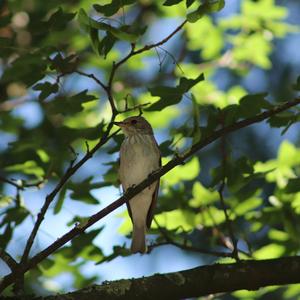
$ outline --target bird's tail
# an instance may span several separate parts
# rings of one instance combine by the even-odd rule
[[[138,252],[143,253],[147,252],[147,249],[145,237],[146,230],[145,226],[146,225],[142,226],[133,225],[133,231],[132,238],[131,251],[132,253],[136,253]]]

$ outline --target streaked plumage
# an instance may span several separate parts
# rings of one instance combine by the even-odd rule
[[[115,122],[115,124],[121,127],[125,135],[125,138],[122,144],[120,152],[120,163],[119,176],[124,192],[130,187],[138,184],[146,178],[154,171],[158,169],[161,166],[159,149],[155,140],[151,126],[142,116],[128,118],[121,122]],[[127,205],[130,217],[133,223],[133,230],[131,250],[134,253],[138,252],[143,253],[147,251],[146,243],[145,240],[146,228],[150,228],[157,197],[159,185],[159,181],[157,181],[130,200]]]

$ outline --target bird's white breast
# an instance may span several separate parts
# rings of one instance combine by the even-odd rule
[[[160,155],[154,140],[151,135],[141,135],[137,134],[126,138],[122,144],[120,162],[120,177],[123,187],[125,190],[129,187],[135,184],[135,185],[139,183],[155,170],[159,168]]]

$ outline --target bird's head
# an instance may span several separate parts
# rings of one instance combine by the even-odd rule
[[[150,124],[146,119],[141,116],[134,116],[132,117],[126,118],[126,119],[120,122],[114,122],[114,124],[120,127],[125,135],[127,136],[131,136],[137,134],[146,134],[150,135],[154,133]]]

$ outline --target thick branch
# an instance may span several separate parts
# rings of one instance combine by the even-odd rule
[[[81,226],[75,227],[48,247],[27,261],[23,263],[18,272],[24,273],[35,266],[40,262],[76,236],[85,231],[85,230],[132,198],[161,177],[177,166],[183,164],[185,160],[193,155],[198,151],[224,135],[248,126],[252,124],[260,122],[270,117],[288,109],[300,103],[300,98],[292,101],[286,102],[271,109],[254,116],[234,123],[228,126],[215,131],[209,136],[196,143],[184,154],[180,156],[177,156],[155,172],[149,176],[139,184],[133,188],[128,189],[124,195],[97,213],[90,217],[86,223]],[[4,277],[0,285],[0,292],[14,281],[17,274],[13,272]],[[64,176],[58,185],[57,189],[83,164],[88,158],[85,156],[81,161],[76,164],[68,176]],[[92,155],[97,149],[93,148],[90,153],[86,155]],[[51,194],[50,193],[52,201],[55,195]],[[94,147],[100,147],[100,144]]]
[[[146,300],[159,299],[183,299],[208,295],[212,294],[230,292],[243,289],[250,290],[256,290],[262,287],[274,285],[283,285],[287,284],[300,283],[300,256],[282,258],[265,260],[247,260],[232,264],[216,264],[208,266],[203,266],[183,271],[163,274],[156,274],[152,276],[134,279],[125,279],[116,281],[106,282],[101,285],[94,285],[74,292],[43,298],[46,300],[66,299],[83,300],[95,299],[110,300],[119,300],[126,299],[137,300],[142,299]],[[11,298],[0,297],[0,300],[10,300]],[[44,299],[39,297],[38,299]]]

